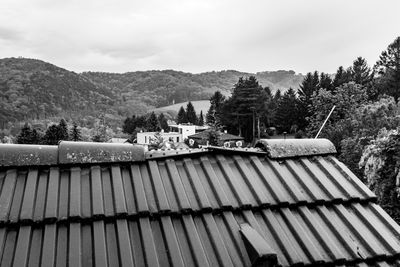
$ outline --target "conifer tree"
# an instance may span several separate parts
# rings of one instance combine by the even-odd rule
[[[298,101],[295,92],[291,87],[281,98],[278,105],[276,117],[276,124],[281,132],[293,132],[298,124],[299,119],[298,106]]]
[[[147,131],[153,132],[155,131],[159,131],[160,129],[159,122],[157,118],[157,117],[153,111],[147,119],[146,123],[146,127]]]
[[[206,121],[208,125],[219,125],[221,122],[221,110],[223,105],[225,101],[225,96],[221,94],[221,92],[220,91],[216,91],[212,97],[210,99],[210,107],[206,115]]]
[[[380,58],[376,64],[375,69],[378,73],[380,75],[379,80],[380,86],[380,90],[382,94],[387,94],[394,97],[397,102],[400,96],[400,35],[389,45],[387,49],[381,53]]]
[[[63,119],[61,119],[58,126],[58,140],[68,140],[69,138],[68,131],[68,127],[66,121]]]
[[[366,60],[362,57],[358,57],[353,63],[353,65],[351,68],[351,72],[352,80],[357,84],[363,85],[364,86],[368,84],[371,80],[372,76],[371,75],[371,70],[368,65]]]
[[[76,123],[74,121],[73,126],[70,133],[70,140],[75,141],[81,141],[82,139],[81,135],[81,131],[78,127]]]
[[[333,82],[329,74],[325,74],[323,71],[320,75],[319,84],[319,89],[323,88],[327,90],[328,91],[333,91]]]
[[[340,66],[337,71],[334,78],[333,83],[333,85],[335,89],[340,86],[351,81],[352,80],[351,69],[351,68],[346,70],[342,67],[344,66]]]
[[[25,123],[23,127],[17,137],[17,143],[20,144],[39,144],[40,142],[40,137],[36,130],[31,128],[31,126],[27,123]]]
[[[52,124],[47,129],[43,138],[43,143],[49,145],[57,145],[60,139],[59,138],[60,134],[59,136],[60,131],[59,126],[60,125]]]
[[[178,124],[185,123],[187,123],[188,122],[185,109],[182,106],[179,110],[179,111],[177,115],[177,119],[176,119]]]
[[[168,127],[168,122],[163,113],[160,113],[158,117],[159,124],[161,129],[164,129],[162,130],[167,131],[169,126]]]
[[[198,120],[198,124],[199,126],[203,126],[204,124],[204,120],[202,111],[201,109],[200,114]]]
[[[187,122],[194,124],[197,124],[197,117],[193,104],[189,101],[186,108],[186,112]]]

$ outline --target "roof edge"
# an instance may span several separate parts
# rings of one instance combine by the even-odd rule
[[[332,142],[327,139],[262,139],[257,142],[255,146],[263,149],[267,153],[270,158],[276,159],[306,156],[324,155],[337,153],[336,149]]]
[[[0,145],[0,167],[21,166],[30,166],[34,165],[39,166],[45,166],[63,164],[82,164],[101,163],[124,162],[145,161],[145,154],[144,147],[130,144],[104,143],[82,142],[61,141],[58,146],[48,145],[9,144],[4,144]]]
[[[0,166],[17,166],[40,165],[54,165],[58,163],[58,146],[42,145],[35,145],[21,144],[17,145],[13,144],[0,144]]]

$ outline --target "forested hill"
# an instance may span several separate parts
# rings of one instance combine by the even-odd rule
[[[232,70],[197,74],[186,73],[172,70],[127,72],[122,74],[99,72],[93,72],[75,73],[40,60],[21,58],[6,58],[0,60],[0,128],[7,122],[26,121],[54,116],[72,117],[86,115],[94,115],[105,112],[118,116],[125,117],[137,113],[144,113],[154,108],[187,101],[208,99],[215,91],[220,90],[223,94],[228,95],[239,77],[255,75],[262,86],[268,86],[273,90],[280,89],[285,90],[290,87],[297,88],[304,76],[293,71],[260,72],[255,74],[240,72]]]
[[[18,58],[7,58],[5,59],[0,59],[0,122],[29,120],[57,115],[61,115],[65,112],[84,111],[91,113],[112,105],[115,97],[110,90],[97,86],[83,76],[48,63],[39,60]]]
[[[303,79],[303,75],[297,74],[293,71],[268,71],[255,73],[248,73],[231,70],[214,72],[216,71],[195,74],[170,70],[164,70],[162,71],[143,71],[123,73],[124,74],[97,72],[85,72],[81,74],[97,84],[96,85],[109,88],[114,92],[118,92],[125,101],[129,100],[140,99],[144,102],[157,107],[193,100],[204,100],[209,98],[215,91],[219,90],[226,95],[230,95],[233,85],[238,81],[239,77],[254,75],[263,87],[268,86],[274,91],[281,88],[284,91],[291,87],[296,89]]]

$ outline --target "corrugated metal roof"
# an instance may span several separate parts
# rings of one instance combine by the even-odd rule
[[[395,266],[400,263],[400,227],[375,203],[376,197],[344,165],[331,155],[302,157],[282,159],[271,159],[260,153],[221,152],[211,150],[198,153],[150,159],[144,161],[46,166],[0,167],[0,266],[211,266],[250,266],[254,257],[249,255],[247,242],[254,242],[254,250],[261,255],[276,255],[280,266],[312,265],[317,266]],[[269,250],[263,250],[258,246],[264,243],[262,239],[268,244]],[[244,224],[248,225],[247,237],[243,235]]]

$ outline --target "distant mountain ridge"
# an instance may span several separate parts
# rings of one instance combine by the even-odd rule
[[[134,114],[142,114],[157,107],[166,106],[175,103],[198,100],[207,100],[215,91],[220,90],[224,95],[229,95],[234,85],[240,77],[255,75],[262,86],[269,86],[273,91],[278,89],[285,90],[291,87],[296,89],[303,79],[303,75],[297,74],[293,71],[269,71],[254,73],[239,72],[234,70],[214,71],[197,74],[171,70],[163,70],[139,71],[122,73],[90,72],[76,73],[37,59],[17,58],[5,58],[0,60],[0,128],[4,123],[58,115],[71,116],[95,115],[101,113],[110,113],[118,117],[125,117]]]

